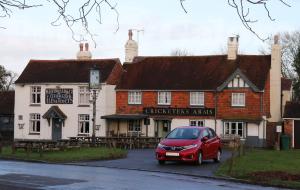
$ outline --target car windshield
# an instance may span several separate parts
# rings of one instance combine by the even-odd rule
[[[200,131],[198,129],[194,128],[177,128],[175,129],[169,133],[166,137],[168,139],[197,139],[199,137],[200,133]]]

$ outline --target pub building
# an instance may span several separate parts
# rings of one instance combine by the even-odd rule
[[[244,139],[247,145],[258,147],[266,146],[268,140],[266,135],[270,127],[277,125],[281,120],[281,49],[277,36],[275,37],[271,55],[238,55],[238,37],[229,37],[228,42],[228,55],[192,56],[138,56],[138,44],[131,38],[133,33],[129,32],[129,39],[125,46],[126,61],[123,65],[124,71],[120,80],[116,87],[116,113],[100,117],[106,119],[107,135],[133,135],[153,137],[163,137],[171,130],[179,126],[205,126],[213,128],[218,135],[239,135],[241,139]]]
[[[54,140],[67,139],[70,137],[83,136],[92,136],[92,125],[93,107],[90,101],[91,97],[89,87],[90,71],[93,67],[100,71],[100,77],[101,89],[97,91],[96,108],[96,136],[105,136],[105,120],[99,119],[103,115],[115,113],[115,87],[122,73],[122,66],[119,59],[93,59],[87,44],[80,44],[80,49],[77,55],[77,59],[63,60],[30,60],[25,69],[15,83],[14,134],[14,139]]]

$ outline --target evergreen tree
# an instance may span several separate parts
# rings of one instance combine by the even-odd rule
[[[295,78],[293,82],[294,99],[294,100],[299,101],[300,101],[300,45],[299,43],[297,53],[294,60],[293,66],[297,76]]]

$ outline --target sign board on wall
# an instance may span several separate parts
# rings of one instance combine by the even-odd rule
[[[149,115],[167,115],[184,116],[214,116],[215,114],[215,109],[213,108],[158,108],[150,107],[147,107],[143,108],[143,113]]]
[[[282,126],[281,125],[277,125],[276,127],[276,131],[277,133],[281,133],[282,131]]]
[[[45,92],[45,103],[48,104],[73,104],[73,89],[64,89],[57,88],[53,89],[46,89]]]

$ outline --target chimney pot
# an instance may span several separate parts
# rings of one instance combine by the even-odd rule
[[[89,44],[87,43],[85,43],[85,51],[89,51]]]
[[[274,44],[279,44],[279,35],[275,35],[274,38]]]
[[[83,51],[83,43],[80,43],[79,45],[80,51]]]
[[[129,39],[130,40],[132,40],[133,33],[131,29],[128,31]]]

